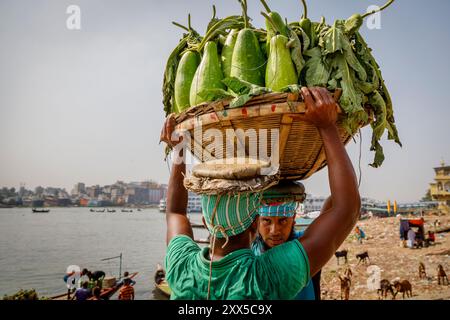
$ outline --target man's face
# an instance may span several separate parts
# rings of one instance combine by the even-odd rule
[[[258,231],[266,245],[270,248],[274,247],[283,243],[287,241],[292,231],[295,221],[294,217],[259,217]]]

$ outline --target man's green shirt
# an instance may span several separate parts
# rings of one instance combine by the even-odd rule
[[[255,256],[251,249],[243,249],[237,250],[212,263],[212,270],[210,296],[210,300],[237,300],[248,299],[257,300],[293,299],[296,295],[309,281],[309,263],[306,252],[298,240],[290,241],[271,249],[259,256]],[[210,271],[210,261],[208,257],[208,247],[202,248],[189,237],[184,235],[178,235],[171,240],[168,247],[165,261],[166,273],[166,279],[172,291],[171,299],[198,300],[207,298],[208,286]]]

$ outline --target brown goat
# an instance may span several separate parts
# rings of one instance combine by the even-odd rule
[[[438,285],[441,285],[441,278],[442,280],[442,285],[448,285],[448,279],[443,267],[440,263],[438,266],[437,278],[438,276]]]
[[[339,276],[339,277],[341,284],[341,300],[349,300],[349,296],[350,292],[351,281],[348,277],[344,276],[343,277]]]
[[[420,261],[419,268],[419,277],[420,279],[425,278],[427,277],[426,272],[425,265],[421,262]]]
[[[393,286],[388,279],[384,279],[380,281],[380,289],[377,290],[380,299],[386,299],[387,297],[387,293],[390,292],[393,298],[395,297],[394,295]]]
[[[403,295],[403,300],[405,297],[405,292],[407,297],[412,297],[412,288],[411,283],[407,280],[400,281],[402,282],[396,281],[393,284],[393,285],[396,290],[395,294],[394,295],[394,300],[396,296],[400,291]]]

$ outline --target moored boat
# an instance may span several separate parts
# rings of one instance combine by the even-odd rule
[[[165,279],[165,272],[161,265],[157,263],[157,269],[154,276],[155,287],[158,291],[160,293],[164,296],[168,298],[169,298],[171,294],[171,290],[166,280]]]
[[[100,298],[104,300],[108,300],[121,288],[122,284],[118,280],[115,285],[111,287],[107,288],[102,288],[100,295]],[[60,294],[50,297],[50,300],[74,300],[75,298],[74,299],[75,289],[73,292]],[[133,279],[138,273],[139,272],[134,272],[129,275],[128,278]],[[92,297],[88,299],[88,300],[92,300]],[[119,283],[121,284],[116,284]]]
[[[161,199],[158,207],[160,212],[165,212],[166,210],[166,199],[162,198],[164,199]]]

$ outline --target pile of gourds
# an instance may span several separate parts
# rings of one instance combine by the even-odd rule
[[[215,7],[205,35],[201,36],[191,26],[190,14],[188,18],[188,27],[175,23],[186,31],[178,45],[171,54],[166,65],[163,86],[163,101],[165,113],[180,113],[193,106],[222,99],[231,99],[230,107],[243,106],[251,97],[270,92],[298,92],[302,86],[322,86],[330,90],[343,89],[339,102],[345,116],[343,124],[350,134],[355,134],[362,123],[368,121],[368,114],[363,107],[370,105],[373,111],[371,151],[376,151],[372,166],[379,167],[384,160],[383,149],[379,142],[383,135],[387,130],[389,140],[393,140],[401,146],[394,120],[392,101],[378,65],[370,49],[359,32],[365,17],[388,7],[395,0],[391,0],[378,10],[362,15],[356,14],[345,20],[337,20],[331,25],[326,24],[324,16],[319,23],[308,19],[305,0],[301,0],[304,10],[302,18],[298,21],[288,23],[277,12],[271,11],[265,0],[260,0],[266,12],[260,12],[265,17],[266,29],[258,29],[252,26],[247,15],[247,0],[239,0],[243,12],[242,16],[232,16],[222,19],[217,18]]]

